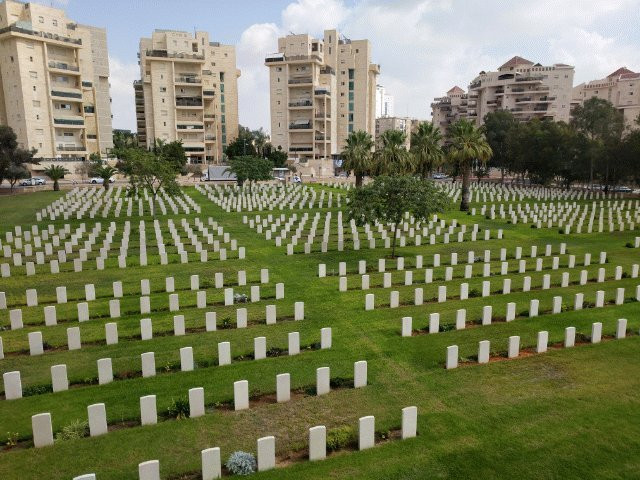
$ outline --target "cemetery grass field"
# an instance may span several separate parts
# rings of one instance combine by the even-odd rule
[[[89,260],[81,272],[18,274],[0,280],[0,291],[5,291],[9,308],[0,312],[0,325],[5,357],[0,362],[0,373],[20,370],[24,399],[0,401],[0,480],[67,479],[94,471],[98,480],[137,479],[139,462],[159,459],[162,479],[200,479],[201,449],[220,446],[223,463],[235,449],[256,453],[256,439],[274,434],[279,468],[253,475],[259,479],[340,478],[385,479],[469,478],[598,479],[640,478],[640,304],[635,297],[640,278],[612,279],[615,265],[627,272],[640,262],[640,249],[627,247],[640,233],[636,231],[560,235],[557,228],[540,228],[466,215],[452,209],[441,218],[493,230],[504,229],[504,239],[498,240],[400,247],[397,253],[412,267],[415,255],[424,255],[426,267],[435,253],[447,260],[453,251],[466,261],[468,251],[492,250],[491,296],[436,302],[438,284],[449,285],[449,297],[457,296],[459,284],[468,281],[470,291],[481,291],[483,278],[477,271],[466,281],[457,270],[452,281],[441,281],[445,267],[434,267],[434,282],[425,286],[422,273],[414,272],[414,285],[405,287],[387,248],[290,254],[242,222],[243,215],[292,214],[288,211],[226,213],[193,188],[186,192],[203,208],[200,214],[158,216],[159,221],[213,217],[246,251],[246,258],[160,265],[119,267],[111,256],[102,272]],[[87,405],[105,403],[110,432],[100,437],[58,441],[52,446],[36,449],[32,444],[31,415],[51,412],[54,435],[71,422],[87,419]],[[25,230],[36,224],[35,213],[65,193],[43,192],[0,198],[0,240],[18,224]],[[260,268],[269,268],[269,282],[261,286],[261,301],[247,304],[249,327],[221,329],[223,320],[235,325],[237,305],[223,306],[223,290],[214,288],[214,273],[221,272],[236,292],[249,294],[249,286],[260,283]],[[323,461],[306,461],[309,427],[351,427],[353,440]],[[520,285],[524,276],[531,276],[532,291],[501,295],[502,278],[496,252],[501,248],[512,251],[521,246],[528,266],[526,274],[508,271],[514,285]],[[207,414],[199,418],[167,419],[167,407],[194,387],[204,387]],[[77,326],[75,303],[84,299],[84,284],[94,283],[97,299],[91,303],[91,320],[81,324],[82,350],[67,351],[67,328]],[[540,257],[550,243],[555,256],[562,241],[579,262],[570,270],[563,259],[559,270],[534,271],[535,260],[527,257],[531,245],[537,245]],[[141,279],[150,279],[154,339],[141,342],[138,303]],[[358,418],[375,415],[376,448],[357,452]],[[399,440],[402,407],[418,407],[418,437]],[[57,307],[58,325],[45,327],[42,321],[42,306],[56,304],[56,286],[67,286],[68,303]],[[157,394],[158,425],[140,426],[140,396]],[[50,366],[66,363],[71,387],[65,392],[50,393]],[[233,411],[233,382],[248,379],[251,399],[249,410]],[[54,220],[55,225],[87,223],[88,232],[95,222],[123,224],[128,219],[134,232],[141,217]],[[275,402],[276,374],[291,373],[291,401]],[[332,392],[315,397],[316,368],[331,367]],[[195,309],[196,295],[189,287],[190,276],[197,274],[213,305]],[[166,276],[174,276],[181,311],[170,313],[164,288]],[[122,281],[121,318],[108,318],[113,281]],[[115,381],[98,386],[96,361],[111,357]],[[606,306],[573,311],[574,294],[583,291],[586,305],[594,303],[597,290],[604,290]],[[27,333],[41,330],[46,344],[44,356],[30,356]],[[140,354],[155,351],[156,377],[141,378]],[[354,361],[368,362],[368,386],[353,389]],[[273,357],[253,361],[254,337],[266,336],[267,349],[275,348]],[[195,370],[180,373],[180,348],[193,346]],[[217,366],[218,342],[231,342],[232,365]],[[360,290],[359,260],[366,260],[373,283],[369,292]],[[492,362],[477,365],[478,341],[491,340]],[[393,288],[383,288],[377,262],[385,256],[393,279]],[[459,345],[460,368],[445,370],[446,348]],[[105,322],[118,321],[119,344],[105,345]],[[23,308],[24,329],[10,330],[8,309]],[[287,357],[288,333],[300,332],[301,354]],[[506,359],[509,336],[520,335],[520,358]],[[427,335],[430,313],[438,312],[445,331]],[[348,291],[339,292],[338,262],[347,261]],[[537,333],[549,331],[549,352],[535,354]],[[184,314],[188,334],[173,336],[173,315]],[[217,312],[218,331],[204,332],[205,311]],[[562,348],[566,327],[577,327],[576,347]],[[267,304],[277,304],[277,324],[265,325],[264,309]],[[332,348],[319,349],[320,329],[332,328]],[[602,322],[603,342],[590,344],[592,322]],[[454,330],[456,310],[466,308],[467,329]],[[413,317],[413,337],[400,336],[402,317]],[[493,306],[493,325],[479,326],[483,306]],[[26,307],[25,289],[37,288],[39,307]],[[616,321],[627,318],[627,339],[615,339]],[[540,299],[540,316],[528,319],[529,299]],[[516,320],[504,323],[506,303],[516,302]],[[413,306],[414,287],[424,287],[425,305]],[[563,296],[563,313],[551,314],[553,296]],[[400,291],[400,308],[389,308],[389,291]],[[559,278],[562,271],[571,271],[571,286],[559,288]],[[375,311],[365,311],[365,293],[375,293]],[[294,321],[294,305],[304,301],[304,320]],[[237,270],[247,271],[247,286],[234,285]],[[285,299],[275,300],[275,283],[285,283]],[[589,271],[589,283],[578,286],[576,277],[582,269]],[[616,288],[625,288],[625,304],[615,305]],[[543,273],[552,275],[552,288],[541,290]],[[604,283],[593,281],[602,266],[608,271]],[[319,263],[327,264],[328,277],[318,278]],[[582,267],[581,258],[590,251],[592,264]],[[600,266],[597,254],[607,251],[607,263]]]

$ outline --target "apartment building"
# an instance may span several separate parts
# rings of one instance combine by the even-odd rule
[[[376,118],[387,117],[394,117],[394,97],[391,95],[386,93],[385,87],[381,85],[376,85]]]
[[[66,17],[65,11],[33,3],[26,3],[8,0],[0,2],[0,123],[12,127],[22,148],[37,149],[36,157],[42,161],[31,169],[40,171],[52,163],[79,161],[87,158],[92,153],[107,154],[112,145],[111,110],[109,91],[109,66],[107,50],[106,31],[101,28],[81,25]],[[75,171],[71,165],[66,165],[70,172]]]
[[[278,52],[267,56],[264,64],[269,68],[270,85],[271,142],[286,151],[302,173],[317,176],[324,176],[333,174],[332,156],[336,156],[343,150],[350,132],[360,130],[375,134],[376,80],[380,70],[379,65],[371,63],[371,47],[368,40],[352,40],[339,36],[338,30],[325,30],[323,39],[316,39],[307,34],[286,36],[278,39]]]
[[[235,47],[210,41],[208,32],[197,32],[193,35],[186,32],[167,30],[155,30],[150,38],[141,38],[139,56],[141,78],[134,83],[138,138],[141,145],[150,149],[156,139],[172,142],[177,140],[182,142],[190,163],[222,164],[224,148],[238,136],[238,94],[237,79],[241,75],[236,65]]]
[[[413,119],[406,117],[382,117],[376,119],[375,139],[377,144],[380,137],[385,131],[392,130],[399,130],[406,134],[405,146],[408,150],[410,147],[410,139],[413,127],[415,123]]]
[[[590,81],[590,82],[578,85],[575,89],[577,102],[581,103],[590,98],[595,97],[607,100],[623,113],[626,127],[637,127],[634,122],[640,114],[640,73],[633,72],[625,67],[621,67],[603,79]]]
[[[438,127],[443,134],[446,132],[449,126],[461,118],[467,118],[467,112],[470,107],[474,112],[477,107],[477,93],[473,93],[471,99],[464,90],[458,86],[454,86],[447,92],[446,96],[435,98],[431,104],[432,114],[432,121],[434,125]]]
[[[467,105],[467,118],[473,119],[479,126],[486,114],[501,109],[511,111],[518,120],[525,121],[535,118],[547,118],[557,121],[569,122],[573,87],[574,67],[563,64],[555,64],[547,67],[516,56],[499,67],[497,71],[482,72],[470,83],[468,100],[475,100],[475,107]]]

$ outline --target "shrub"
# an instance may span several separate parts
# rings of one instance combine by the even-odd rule
[[[189,400],[185,397],[181,397],[177,399],[172,399],[171,403],[167,409],[167,414],[172,418],[181,419],[189,417],[190,411]]]
[[[634,246],[631,242],[627,242],[625,245],[626,248],[634,248]]]
[[[44,385],[32,386],[26,387],[23,391],[23,395],[24,397],[43,394],[52,392],[52,387],[49,383],[49,385]]]
[[[475,289],[471,289],[468,294],[469,298],[474,298],[479,297],[481,296],[481,292],[478,289],[474,288]]]
[[[18,442],[19,434],[18,432],[7,432],[7,438],[6,445],[7,447],[11,447],[16,446]]]
[[[226,466],[230,473],[237,475],[241,475],[246,476],[255,473],[257,467],[256,460],[253,454],[242,451],[236,451],[231,454],[226,463]]]
[[[61,441],[73,440],[82,438],[88,436],[89,432],[89,426],[87,421],[81,420],[75,420],[70,423],[62,428],[62,429],[56,436],[56,440]]]
[[[335,451],[346,447],[355,439],[354,433],[352,428],[348,426],[343,426],[327,431],[327,438],[326,443],[328,451]]]

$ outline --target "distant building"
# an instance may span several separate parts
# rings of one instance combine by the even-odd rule
[[[340,36],[336,30],[325,30],[323,39],[316,39],[306,34],[286,36],[278,39],[278,51],[266,57],[265,64],[269,69],[270,83],[271,142],[276,148],[281,147],[295,163],[298,169],[306,174],[323,176],[332,174],[334,169],[332,157],[337,155],[344,149],[349,133],[360,129],[375,134],[375,87],[380,65],[371,63],[371,46],[368,40],[351,40]]]
[[[237,78],[241,75],[236,66],[235,47],[210,41],[208,32],[196,32],[195,36],[186,32],[166,30],[155,30],[150,38],[141,38],[139,55],[141,79],[134,84],[138,137],[140,145],[150,148],[156,138],[169,142],[178,140],[182,142],[190,163],[198,164],[205,163],[209,164],[222,163],[223,149],[238,136],[238,99]]]
[[[381,85],[376,85],[376,118],[387,117],[394,117],[394,97],[386,93],[385,87]]]
[[[630,70],[625,67],[621,67],[603,79],[590,81],[590,82],[578,85],[575,89],[575,94],[576,102],[580,104],[589,99],[595,97],[607,100],[623,113],[626,126],[634,126],[634,122],[640,114],[640,73],[636,73]]]
[[[376,120],[375,139],[377,143],[381,135],[388,130],[400,130],[406,134],[406,138],[405,145],[408,150],[410,147],[410,140],[412,129],[412,119],[405,117],[381,117]]]
[[[432,121],[435,126],[439,128],[444,136],[449,126],[461,118],[467,118],[467,114],[468,108],[475,109],[477,106],[477,95],[475,92],[470,99],[463,89],[456,85],[447,92],[446,96],[437,98],[431,103],[432,113]]]
[[[37,150],[36,157],[43,159],[40,164],[32,166],[32,170],[41,171],[52,163],[87,159],[91,153],[98,153],[104,156],[112,146],[112,128],[109,89],[109,66],[107,50],[106,31],[100,28],[78,24],[66,16],[64,11],[34,3],[28,3],[6,0],[0,4],[0,123],[11,127],[16,134],[19,145],[24,148]],[[71,165],[67,165],[70,171],[74,170]]]

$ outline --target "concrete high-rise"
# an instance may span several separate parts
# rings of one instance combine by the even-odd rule
[[[274,146],[281,147],[303,173],[314,175],[330,175],[333,171],[332,158],[343,150],[350,132],[360,130],[375,135],[376,80],[380,70],[379,65],[371,63],[371,47],[368,40],[351,40],[340,36],[336,30],[325,30],[323,39],[316,39],[307,34],[286,36],[278,39],[278,52],[267,56],[264,64],[269,68],[270,86],[271,140]]]
[[[376,118],[389,117],[394,117],[394,97],[386,93],[385,87],[381,85],[376,85]]]
[[[16,134],[19,144],[24,148],[37,150],[35,157],[41,159],[40,165],[33,165],[32,170],[40,171],[52,163],[86,159],[92,153],[107,154],[112,145],[111,111],[109,91],[109,66],[107,50],[106,33],[105,29],[78,24],[65,16],[65,11],[33,3],[28,3],[6,0],[0,4],[0,123],[10,126]],[[72,165],[66,167],[73,173]]]
[[[210,41],[208,32],[197,32],[193,35],[186,32],[166,30],[155,30],[150,38],[141,38],[139,51],[141,79],[134,83],[138,138],[140,145],[150,149],[156,138],[168,142],[181,140],[190,163],[222,163],[224,148],[238,136],[238,96],[237,79],[241,75],[236,65],[235,47]]]

